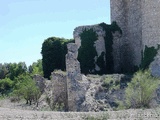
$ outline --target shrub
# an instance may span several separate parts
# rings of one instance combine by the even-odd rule
[[[128,86],[125,91],[126,99],[126,103],[127,107],[136,108],[150,107],[149,104],[151,100],[152,99],[154,94],[153,94],[156,89],[158,86],[159,81],[155,78],[151,76],[150,72],[147,70],[145,71],[140,71],[136,72],[132,79],[132,80],[129,84],[128,82]]]
[[[24,79],[22,80],[18,83],[16,84],[15,89],[13,93],[14,95],[20,99],[20,98],[24,98],[26,100],[26,104],[28,104],[28,102],[31,106],[32,102],[35,102],[37,105],[38,107],[38,99],[40,98],[41,94],[40,90],[36,85],[35,81],[28,75],[24,76],[23,75],[21,79]]]
[[[103,87],[107,88],[107,89],[112,91],[113,90],[121,89],[120,88],[120,81],[115,79],[111,76],[108,75],[104,80],[102,86]]]
[[[13,85],[14,82],[8,78],[6,78],[1,80],[0,81],[0,93],[3,95],[7,93],[12,89]]]

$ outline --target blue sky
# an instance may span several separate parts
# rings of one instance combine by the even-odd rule
[[[73,31],[75,27],[83,25],[90,25],[99,23],[103,22],[110,23],[110,5],[109,0],[52,0],[0,0],[0,58],[0,63],[19,62],[26,62],[27,66],[38,60],[42,58],[40,53],[43,41],[49,37],[53,36],[60,37],[69,38],[73,38]]]

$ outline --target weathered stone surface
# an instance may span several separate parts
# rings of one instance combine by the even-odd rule
[[[100,40],[104,41],[105,33],[105,32],[102,27],[97,24],[96,25],[80,26],[75,28],[73,34],[75,41],[75,42],[78,46],[78,49],[81,45],[81,41],[80,34],[83,33],[84,30],[88,30],[93,29],[93,31],[95,31],[98,36],[98,40]],[[102,48],[100,48],[104,50],[106,49]]]
[[[98,65],[96,63],[97,59],[101,54],[102,52],[106,53],[105,42],[105,38],[104,40],[105,35],[105,31],[103,29],[100,25],[96,24],[96,25],[80,26],[74,29],[74,33],[73,34],[75,41],[75,42],[78,46],[78,49],[81,45],[81,39],[80,34],[83,33],[84,30],[88,30],[93,29],[93,31],[97,34],[98,38],[95,42],[94,45],[96,49],[98,57],[97,55],[95,58],[95,67],[96,65],[95,69],[96,71],[100,71],[100,69]],[[104,61],[106,61],[105,58],[104,56]]]
[[[52,87],[53,91],[52,90],[53,94],[53,99],[52,97],[53,101],[53,107],[58,104],[59,105],[64,105],[65,110],[67,110],[68,101],[67,98],[67,83],[66,72],[60,71],[61,70],[52,72],[51,76],[51,80],[53,87],[52,85],[53,89]]]
[[[120,51],[120,54],[119,59],[115,59],[115,62],[118,63],[120,59],[121,63],[120,68],[124,71],[132,71],[134,70],[134,66],[139,66],[141,62],[142,38],[142,21],[141,4],[141,0],[110,0],[111,4],[111,21],[116,21],[119,27],[121,28],[122,32],[122,36],[119,42],[113,43],[118,45],[114,45],[116,46],[120,45],[117,49],[117,51]]]
[[[45,88],[46,88],[45,83],[45,78],[40,75],[36,74],[38,75],[34,75],[33,78],[36,82],[36,84],[40,89],[41,93],[43,93]]]
[[[160,50],[158,50],[158,53],[154,59],[154,60],[151,64],[150,66],[151,74],[156,77],[160,77]]]
[[[159,45],[160,43],[160,37],[159,39],[160,33],[160,21],[159,23],[160,15],[160,0],[110,0],[111,6],[111,21],[116,21],[122,30],[122,36],[120,41],[114,44],[118,44],[122,45],[118,48],[117,48],[120,52],[120,57],[119,59],[115,59],[117,60],[117,64],[119,60],[120,59],[121,62],[120,68],[124,70],[125,71],[134,70],[134,67],[140,65],[142,56],[142,49],[144,52],[145,46],[152,47],[152,46],[156,47],[158,43]]]
[[[49,104],[47,100],[46,99],[50,100],[50,104],[53,104],[54,93],[53,95],[54,91],[53,90],[53,85],[51,81],[52,80],[46,80],[45,83],[46,88],[44,90],[44,94],[42,94],[46,97],[40,96],[43,98],[39,98],[43,100],[41,101],[44,102],[45,100],[45,102],[48,106],[49,108]]]
[[[86,77],[87,81],[89,81],[88,89],[86,90],[85,99],[81,106],[80,107],[81,111],[95,111],[97,112],[102,111],[111,110],[115,107],[117,106],[117,100],[122,101],[125,99],[125,89],[127,85],[127,82],[131,80],[131,76],[127,76],[122,74],[115,74],[111,75],[106,75],[102,76],[92,75],[87,75]],[[110,89],[108,88],[112,86],[104,87],[103,88],[103,83],[106,78],[110,78],[108,79],[111,80],[115,83],[115,81],[119,82],[119,86],[115,89],[110,90]]]
[[[141,0],[142,4],[142,17],[141,15],[142,19],[142,35],[143,51],[145,47],[146,44],[148,47],[152,47],[152,46],[156,47],[158,43],[159,45],[160,43],[160,21],[159,23],[160,17],[160,0]]]
[[[82,92],[82,88],[84,87],[80,86],[79,82],[82,81],[82,78],[80,70],[80,64],[78,60],[77,61],[78,45],[74,43],[70,43],[67,45],[68,51],[68,53],[66,55],[66,65],[67,77],[67,81],[68,103],[68,110],[71,111],[78,111],[78,105],[81,104],[81,100],[82,100],[84,95],[80,92]]]
[[[102,52],[105,52],[105,43],[104,39],[105,35],[105,31],[98,25],[83,26],[77,27],[74,31],[74,35],[75,43],[71,43],[67,45],[68,49],[68,52],[66,56],[66,66],[67,74],[59,72],[58,73],[54,72],[52,74],[52,81],[46,81],[44,85],[43,79],[39,76],[35,76],[37,84],[41,89],[41,91],[45,91],[45,92],[52,101],[51,102],[55,103],[59,102],[65,104],[69,111],[103,111],[109,107],[113,107],[117,99],[123,101],[124,97],[124,91],[126,86],[126,82],[121,81],[126,76],[122,75],[112,75],[116,81],[120,81],[120,88],[111,90],[112,91],[106,90],[107,88],[102,87],[102,80],[100,76],[87,76],[81,75],[80,70],[80,64],[77,59],[78,53],[78,49],[81,45],[81,40],[80,35],[84,30],[88,30],[93,29],[98,36],[98,39],[96,40],[94,45],[96,49],[99,58]],[[152,47],[152,46],[157,47],[158,44],[160,44],[160,21],[159,23],[160,15],[160,0],[111,0],[111,21],[116,21],[118,25],[122,30],[122,35],[117,32],[113,33],[113,54],[114,68],[114,72],[129,72],[133,71],[135,66],[139,66],[141,64],[142,52],[145,46]],[[154,59],[150,66],[151,74],[156,77],[160,77],[160,49],[157,55]],[[158,87],[157,98],[159,102],[160,91]],[[98,65],[95,64],[96,68],[97,72],[99,69]],[[95,63],[97,59],[95,56]],[[45,85],[46,87],[44,90]]]

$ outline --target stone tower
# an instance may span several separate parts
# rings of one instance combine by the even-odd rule
[[[125,72],[129,72],[133,71],[135,66],[139,66],[140,62],[141,63],[142,37],[142,19],[141,14],[142,16],[141,7],[141,0],[110,0],[111,6],[111,21],[116,21],[119,26],[122,30],[122,35],[120,39],[118,44],[120,45],[119,49],[120,55],[120,63],[121,71]]]
[[[152,46],[157,47],[158,44],[160,44],[160,0],[141,0],[142,8],[142,40],[143,50],[146,44],[149,48],[150,47]]]
[[[110,0],[111,6],[111,21],[116,21],[122,30],[123,33],[120,42],[119,41],[120,46],[119,50],[121,55],[120,54],[121,67],[124,71],[129,70],[133,70],[135,66],[139,66],[141,64],[142,54],[146,46],[150,47],[154,46],[156,48],[159,43],[160,45],[160,21],[159,23],[160,17],[160,0]]]

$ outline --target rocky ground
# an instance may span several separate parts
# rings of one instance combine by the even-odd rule
[[[36,107],[36,105],[26,105],[24,99],[19,102],[10,102],[11,98],[1,99],[0,102],[0,120],[160,120],[160,109],[138,109],[132,110],[134,109],[115,111],[116,104],[116,100],[120,100],[123,101],[124,99],[124,89],[127,83],[127,81],[129,81],[131,77],[126,76],[116,74],[118,75],[109,75],[105,76],[89,75],[87,77],[88,81],[86,85],[87,85],[87,91],[85,97],[85,99],[82,104],[81,109],[87,112],[58,112],[52,111],[50,110],[48,105],[45,101],[45,95],[42,95],[39,101],[39,107]]]
[[[10,102],[10,101],[7,97],[7,99],[0,100],[0,120],[160,120],[160,109],[147,109],[141,110],[143,109],[138,109],[132,110],[134,109],[115,111],[111,110],[104,112],[60,112],[41,110],[37,111],[33,106],[29,106],[25,104],[25,101],[22,101],[14,103]]]
[[[23,110],[16,109],[4,108],[0,107],[0,120],[159,120],[160,118],[159,110],[154,109],[150,110],[151,109],[145,110],[131,110],[117,111],[99,112],[61,112],[45,111],[41,111]]]

